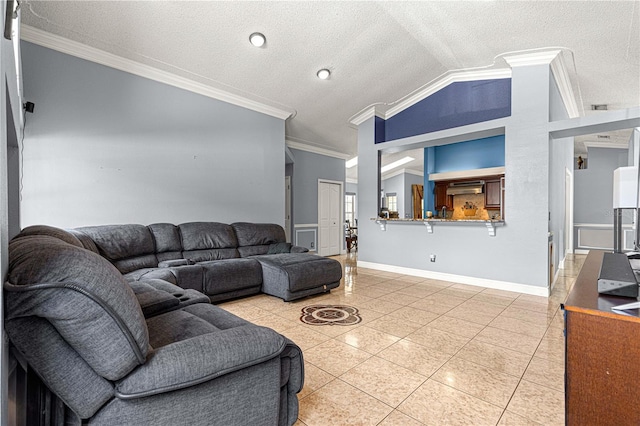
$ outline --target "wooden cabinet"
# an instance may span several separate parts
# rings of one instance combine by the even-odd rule
[[[640,364],[638,360],[640,353],[640,317],[633,315],[623,315],[612,311],[610,307],[632,302],[636,299],[599,295],[597,291],[597,281],[603,257],[603,251],[591,250],[563,307],[565,314],[565,336],[566,342],[565,375],[565,403],[566,425],[640,425],[640,388],[637,381],[640,376]]]
[[[485,209],[500,209],[501,205],[501,199],[502,185],[500,179],[493,179],[485,181]]]
[[[435,182],[434,192],[435,202],[434,204],[436,209],[438,211],[445,207],[449,210],[453,210],[453,197],[446,194],[446,192],[449,182],[448,181],[444,182]]]

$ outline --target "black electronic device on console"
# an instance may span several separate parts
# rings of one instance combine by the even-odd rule
[[[625,253],[615,253],[605,252],[598,280],[598,290],[599,294],[608,295],[630,297],[637,298],[639,293],[639,285],[628,258]]]

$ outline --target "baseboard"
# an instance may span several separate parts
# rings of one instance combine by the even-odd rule
[[[431,271],[397,266],[363,261],[357,260],[357,266],[359,267],[397,273],[425,278],[434,279],[482,287],[516,292],[533,295],[546,297],[550,296],[548,287],[541,287],[516,283],[493,280]]]
[[[575,249],[574,251],[574,255],[575,254],[587,255],[589,252],[589,250],[581,249]]]

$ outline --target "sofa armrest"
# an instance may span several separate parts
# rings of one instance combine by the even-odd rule
[[[287,342],[285,338],[271,329],[252,325],[246,325],[201,335],[161,347],[149,356],[147,362],[136,369],[116,385],[115,395],[121,399],[135,399],[173,391],[196,385],[244,368],[264,362],[277,356],[285,349]]]
[[[180,300],[171,294],[160,291],[147,291],[149,292],[136,293],[136,298],[137,298],[145,318],[157,315],[157,314],[171,310],[180,304]]]
[[[135,294],[142,309],[145,318],[149,318],[159,314],[167,312],[197,303],[210,303],[209,297],[195,290],[189,289],[184,289],[166,281],[158,279],[149,279],[129,283]]]
[[[159,262],[158,265],[159,268],[164,268],[182,266],[195,264],[195,262],[191,261],[188,259],[174,259],[172,260],[168,260]]]
[[[290,252],[293,253],[304,253],[309,252],[309,249],[305,247],[299,246],[295,246],[295,245],[291,247]]]

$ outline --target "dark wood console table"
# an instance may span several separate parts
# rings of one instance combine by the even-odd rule
[[[611,296],[600,296],[597,291],[597,282],[604,251],[590,251],[583,267],[563,307],[565,311],[565,340],[566,344],[565,383],[565,416],[567,425],[640,425],[640,317],[615,313],[611,307],[636,301],[634,299]]]

